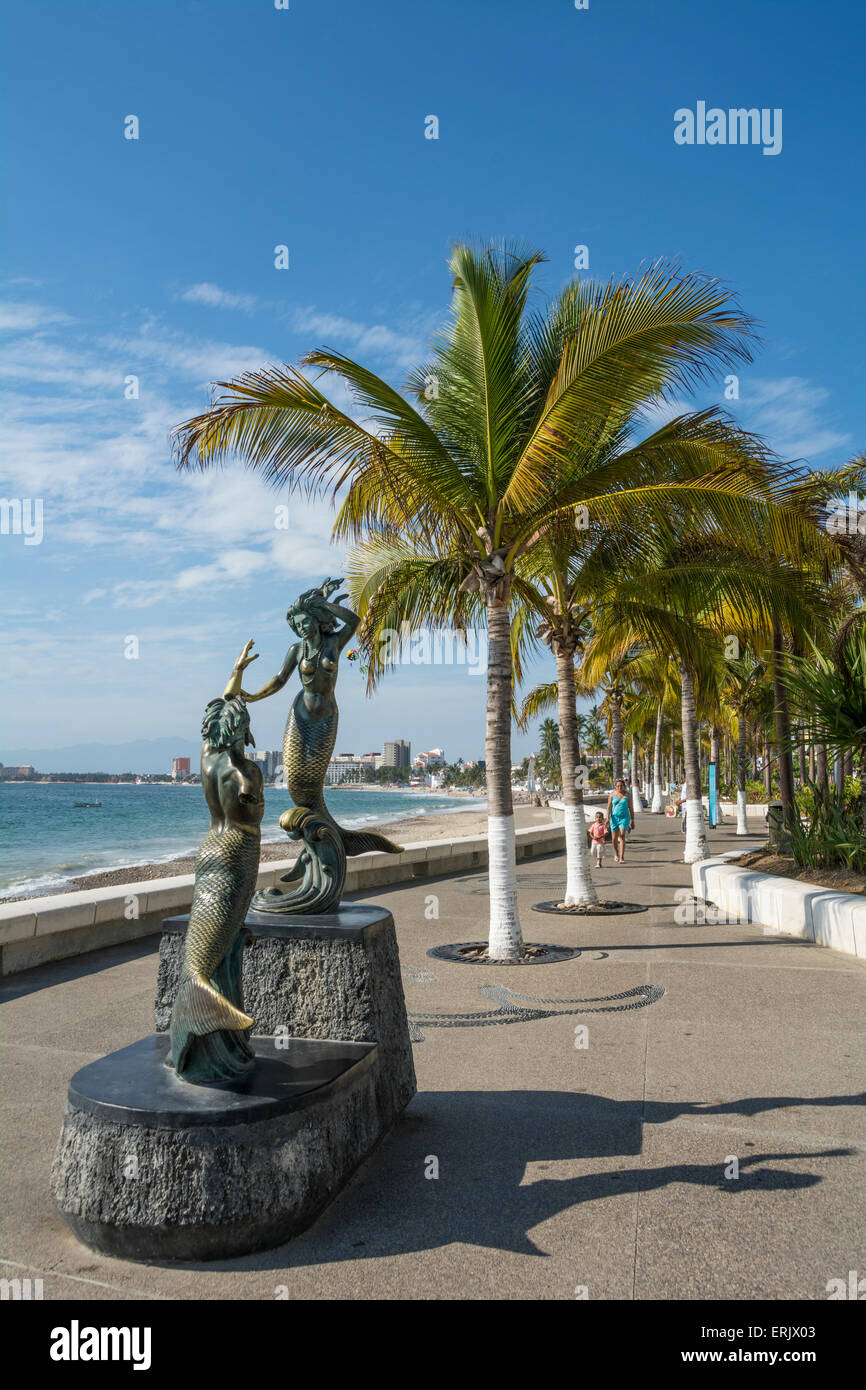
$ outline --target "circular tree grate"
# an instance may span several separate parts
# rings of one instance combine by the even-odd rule
[[[589,906],[578,905],[566,906],[560,902],[550,901],[532,905],[532,910],[536,912],[565,916],[592,917],[646,912],[649,906],[635,903],[616,900],[605,900]]]
[[[437,946],[428,950],[428,956],[449,962],[473,965],[502,966],[520,966],[562,962],[581,956],[580,948],[534,943],[525,943],[518,959],[503,959],[491,958],[488,953],[488,944],[485,940]]]

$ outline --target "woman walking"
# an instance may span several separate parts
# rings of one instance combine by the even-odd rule
[[[608,799],[606,815],[606,820],[611,829],[615,861],[621,865],[624,861],[624,855],[627,831],[634,829],[634,814],[631,793],[626,790],[626,785],[624,779],[618,779]]]

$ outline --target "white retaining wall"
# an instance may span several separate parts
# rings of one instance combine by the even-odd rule
[[[844,893],[739,867],[733,861],[748,850],[744,848],[719,857],[704,860],[692,865],[693,890],[695,897],[714,904],[729,922],[761,924],[766,931],[798,937],[866,960],[866,896]]]
[[[58,960],[160,932],[163,917],[188,912],[192,901],[194,876],[189,874],[125,885],[100,888],[0,904],[0,976],[13,974],[52,960]],[[442,876],[487,865],[487,837],[479,836],[411,843],[398,855],[374,852],[349,859],[346,887],[348,893],[429,876]],[[516,851],[518,861],[564,850],[564,826],[551,823],[516,830]],[[272,887],[294,860],[266,862],[258,875],[258,888]]]

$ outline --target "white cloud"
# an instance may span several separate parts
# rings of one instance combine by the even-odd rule
[[[824,418],[824,408],[830,397],[828,390],[800,377],[788,377],[779,379],[741,379],[741,406],[751,429],[766,437],[774,449],[783,457],[811,459],[831,449],[849,444],[852,436],[834,429]]]
[[[189,287],[176,297],[183,301],[211,308],[238,310],[245,313],[252,313],[257,303],[255,296],[227,291],[214,284],[207,282],[202,282]]]
[[[352,343],[360,358],[369,355],[390,359],[402,366],[414,365],[425,358],[426,340],[422,330],[414,334],[398,333],[382,324],[367,324],[336,315],[317,311],[314,307],[296,309],[292,317],[292,325],[296,332],[312,335],[320,343]]]
[[[51,325],[71,322],[69,316],[59,310],[37,304],[4,301],[0,303],[0,331],[31,331]]]

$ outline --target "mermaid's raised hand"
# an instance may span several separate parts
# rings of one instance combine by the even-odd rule
[[[250,639],[245,645],[235,662],[233,668],[233,672],[241,672],[253,661],[258,659],[259,653],[250,654],[251,649],[254,645],[254,639]]]

